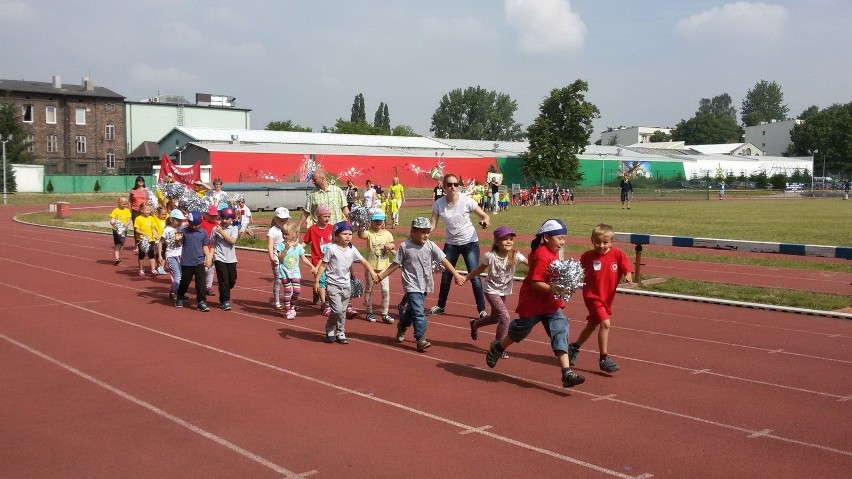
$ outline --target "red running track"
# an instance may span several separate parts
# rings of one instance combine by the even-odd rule
[[[586,383],[569,391],[559,387],[557,367],[542,330],[509,350],[510,356],[491,371],[484,365],[484,352],[493,330],[482,330],[479,342],[470,340],[466,317],[473,312],[469,289],[453,287],[448,314],[430,318],[428,336],[434,346],[422,355],[411,342],[394,343],[394,326],[354,319],[348,323],[349,345],[323,344],[323,319],[308,305],[293,322],[270,310],[269,264],[262,253],[239,251],[239,279],[232,312],[212,311],[176,310],[166,298],[167,279],[136,278],[129,250],[121,267],[111,265],[109,236],[13,224],[7,208],[3,220],[5,244],[0,253],[0,385],[0,477],[676,477],[844,477],[852,465],[852,325],[850,321],[624,295],[617,296],[610,350],[623,369],[612,376],[598,372],[592,343],[581,352],[577,369],[588,377]],[[581,303],[571,302],[565,311],[573,318],[585,317]],[[400,298],[398,281],[393,283],[393,303]],[[582,321],[571,321],[575,338]]]

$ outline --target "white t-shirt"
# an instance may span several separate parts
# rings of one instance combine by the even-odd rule
[[[481,257],[481,263],[488,266],[488,270],[483,291],[487,294],[496,294],[502,296],[507,296],[512,293],[513,283],[513,279],[517,264],[526,260],[526,257],[519,252],[515,252],[516,256],[516,264],[511,266],[508,263],[508,257],[502,258],[493,251],[488,251]]]
[[[177,230],[171,226],[167,226],[164,230],[162,234],[162,240],[166,246],[166,250],[165,255],[168,259],[168,257],[181,257],[182,246],[176,245],[176,236]]]
[[[273,252],[275,249],[279,244],[284,242],[283,232],[276,226],[271,226],[266,236],[273,239]],[[275,262],[278,263],[277,256]]]
[[[452,205],[448,205],[446,196],[439,199],[433,204],[433,212],[438,214],[443,221],[446,229],[446,236],[445,243],[453,245],[462,245],[478,241],[476,230],[470,219],[470,215],[479,206],[476,202],[466,195],[460,194],[456,203]]]
[[[238,206],[235,208],[238,214],[238,219],[240,223],[240,228],[244,229],[248,227],[250,223],[252,214],[250,208],[245,203],[242,207]]]
[[[323,255],[323,262],[327,263],[325,271],[326,275],[326,283],[341,287],[349,287],[351,280],[351,273],[350,272],[353,262],[364,259],[356,247],[342,247],[335,243],[329,243],[325,249]]]
[[[376,192],[372,187],[365,189],[363,195],[363,206],[367,208],[372,208],[376,206],[375,204]]]

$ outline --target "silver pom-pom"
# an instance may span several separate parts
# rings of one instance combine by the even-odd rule
[[[243,200],[244,200],[244,195],[237,193],[233,193],[228,196],[228,202],[233,205],[235,205],[238,201]]]
[[[183,184],[174,182],[172,183],[164,183],[159,186],[159,188],[165,198],[173,200],[178,199],[184,196],[188,191],[188,190]]]
[[[563,299],[567,301],[575,291],[583,287],[585,274],[580,262],[572,259],[566,260],[556,260],[550,263],[546,272],[546,276],[555,296]]]
[[[368,208],[361,206],[353,206],[349,214],[349,221],[355,231],[365,231],[369,227],[371,219],[371,213]]]
[[[122,237],[126,236],[126,225],[125,223],[120,221],[112,220],[115,227],[116,234],[120,237]]]
[[[147,254],[149,250],[150,246],[150,240],[148,236],[146,235],[142,235],[138,244],[139,250],[142,254]]]
[[[154,211],[158,205],[158,201],[155,194],[153,190],[148,190],[148,195],[147,202]]]
[[[208,208],[208,205],[204,198],[200,197],[193,192],[188,191],[181,199],[180,204],[185,207],[189,211],[205,212]]]
[[[434,261],[432,263],[432,271],[436,273],[441,273],[446,270],[442,262]]]
[[[351,293],[350,298],[358,298],[364,296],[364,286],[361,280],[355,278],[351,278],[350,289],[351,287]]]

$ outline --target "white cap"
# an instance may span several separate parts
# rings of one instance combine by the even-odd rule
[[[275,209],[275,216],[280,219],[289,219],[290,217],[289,211],[287,208],[283,207],[279,207]]]

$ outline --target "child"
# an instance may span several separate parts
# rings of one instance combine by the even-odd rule
[[[394,218],[398,219],[399,203],[395,200],[392,192],[390,188],[389,188],[385,199],[384,206],[385,213],[387,217]],[[391,229],[395,228],[395,227],[398,222],[392,222]]]
[[[512,321],[509,326],[508,334],[499,341],[493,341],[486,356],[486,363],[492,369],[508,347],[513,343],[522,341],[540,321],[551,340],[551,347],[558,359],[562,369],[561,376],[563,387],[568,388],[581,384],[586,380],[583,376],[575,373],[569,368],[568,343],[569,323],[561,310],[564,306],[563,300],[554,296],[551,285],[547,281],[547,269],[551,262],[559,259],[559,251],[564,245],[567,235],[567,227],[560,219],[549,219],[543,223],[531,245],[531,253],[529,259],[529,271],[522,284],[519,294],[519,301],[516,310],[519,318]]]
[[[481,274],[487,268],[488,274],[485,280],[484,289],[485,296],[491,306],[491,316],[486,318],[476,318],[470,320],[470,333],[473,340],[478,339],[478,328],[486,325],[497,324],[496,340],[500,341],[506,336],[510,321],[510,316],[505,304],[505,298],[512,293],[514,276],[517,264],[522,263],[527,264],[527,258],[514,249],[515,232],[509,226],[500,226],[494,230],[494,243],[492,249],[484,254],[480,266],[467,274],[466,281]],[[509,356],[504,352],[501,357],[505,358]]]
[[[398,247],[393,262],[377,276],[380,280],[384,279],[398,268],[402,268],[401,276],[403,288],[408,307],[398,320],[396,342],[404,342],[406,329],[413,324],[414,328],[414,334],[418,351],[424,351],[432,345],[425,337],[427,326],[427,319],[424,307],[425,296],[434,290],[434,282],[432,272],[432,262],[439,262],[453,275],[458,285],[463,285],[465,280],[447,259],[443,251],[433,242],[428,240],[432,227],[430,221],[424,217],[415,217],[411,224],[410,237]]]
[[[612,305],[618,284],[623,276],[627,284],[633,281],[633,269],[627,256],[620,250],[612,246],[614,234],[612,226],[605,224],[599,224],[592,229],[591,240],[594,248],[584,253],[580,259],[585,275],[585,284],[583,288],[583,300],[589,312],[586,326],[580,334],[576,342],[569,344],[569,357],[571,367],[575,364],[581,346],[599,326],[598,339],[600,355],[599,364],[600,369],[608,373],[613,373],[621,369],[608,355],[608,335],[610,327],[609,317],[612,313]]]
[[[214,263],[218,285],[221,309],[225,311],[231,311],[230,293],[237,280],[237,259],[235,246],[239,233],[238,227],[233,224],[235,212],[232,208],[228,207],[222,210],[220,214],[220,223],[213,231],[214,255]]]
[[[390,265],[390,255],[395,253],[396,247],[393,241],[393,235],[385,229],[385,214],[379,211],[374,211],[371,216],[371,222],[369,231],[359,231],[358,236],[363,239],[367,238],[368,255],[367,259],[374,271],[379,273]],[[382,299],[382,321],[389,324],[395,321],[388,313],[390,299],[389,286],[390,280],[385,278],[380,282]],[[367,314],[366,319],[371,322],[376,322],[376,316],[373,312],[373,283],[368,279],[365,285],[365,307]]]
[[[202,222],[200,227],[209,234],[211,248],[212,250],[213,238],[213,232],[219,225],[219,212],[216,206],[212,205],[209,205],[207,210],[204,212]],[[213,288],[214,274],[215,270],[212,262],[207,268],[205,276],[206,280],[206,296],[215,296]]]
[[[194,211],[189,213],[187,226],[183,233],[180,264],[181,268],[181,280],[176,294],[175,307],[182,308],[190,282],[195,278],[195,284],[197,304],[197,310],[208,313],[209,309],[206,303],[206,269],[212,265],[213,259],[213,252],[210,246],[210,237],[207,232],[200,228],[202,221],[202,213]]]
[[[165,250],[164,254],[171,278],[170,299],[177,299],[177,293],[181,277],[181,268],[180,264],[182,244],[182,223],[185,219],[185,215],[178,208],[171,211],[167,221],[167,225],[164,229],[161,237],[161,241]]]
[[[143,261],[147,256],[150,266],[150,276],[156,276],[156,245],[157,240],[155,223],[156,219],[151,214],[151,205],[145,202],[140,208],[140,215],[135,218],[134,225],[135,238],[137,243],[139,272],[137,276],[144,277],[146,274],[144,270]]]
[[[326,292],[330,310],[326,324],[326,342],[331,343],[336,341],[341,344],[348,344],[348,340],[345,335],[345,322],[351,294],[351,268],[353,263],[360,262],[373,282],[378,283],[378,276],[356,248],[351,245],[352,233],[352,227],[348,221],[342,221],[334,225],[334,242],[328,245],[324,253],[318,268],[318,275],[326,274]],[[319,282],[314,284],[314,291],[319,292]]]
[[[310,243],[310,257],[315,284],[313,302],[315,305],[319,302],[323,315],[328,315],[330,310],[326,302],[325,277],[318,273],[318,268],[323,255],[323,249],[325,245],[332,243],[333,233],[333,226],[329,223],[331,218],[331,208],[327,205],[319,205],[316,210],[316,222],[308,228],[303,238],[303,243]]]
[[[279,270],[278,275],[283,291],[283,308],[286,319],[295,319],[296,315],[295,302],[301,294],[301,271],[299,265],[300,260],[313,270],[313,266],[305,253],[304,248],[298,241],[298,224],[290,223],[284,227],[284,241],[276,246],[279,262]]]
[[[283,229],[290,219],[289,210],[283,207],[276,208],[267,234],[268,240],[267,248],[273,274],[273,305],[275,310],[281,310],[282,308],[280,301],[280,279],[278,275],[279,271],[279,261],[277,253],[277,246],[284,242]]]
[[[117,207],[113,209],[110,215],[110,223],[112,226],[112,234],[114,246],[114,266],[121,263],[120,249],[124,246],[126,239],[126,232],[131,226],[131,211],[129,207],[129,201],[127,197],[119,197],[117,201]]]
[[[156,210],[156,219],[155,226],[156,230],[155,235],[159,238],[161,238],[170,212],[163,206],[158,206]],[[156,253],[157,268],[156,273],[159,275],[165,275],[165,244],[158,242]]]
[[[236,210],[238,214],[238,219],[237,223],[240,231],[240,237],[247,236],[253,239],[255,236],[251,229],[252,221],[252,214],[250,208],[245,203],[245,199],[241,194],[237,198],[237,203]]]

